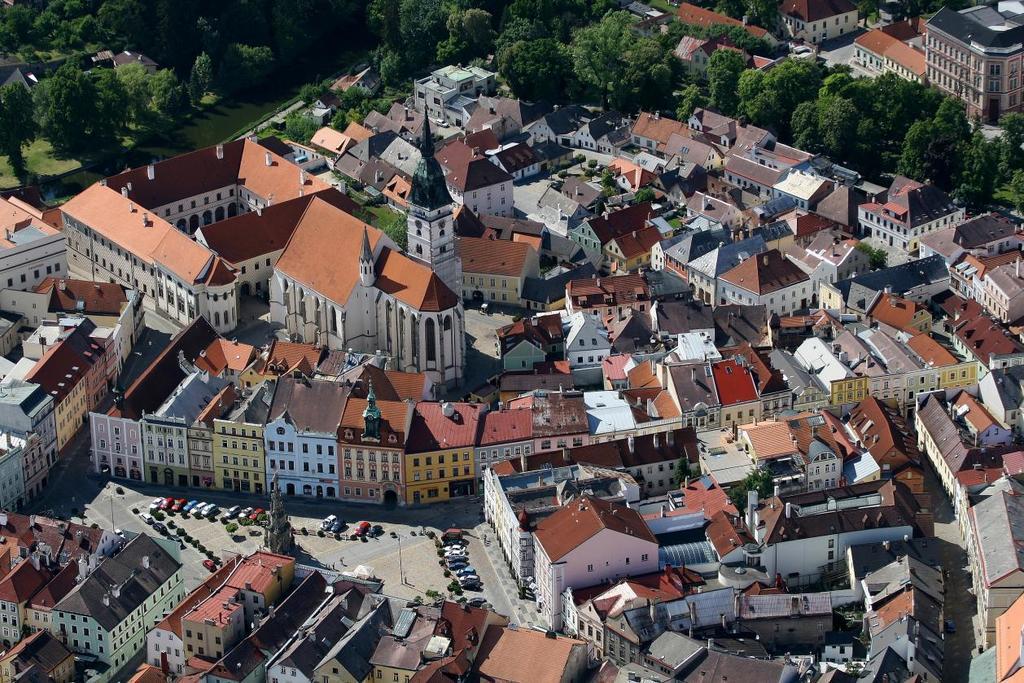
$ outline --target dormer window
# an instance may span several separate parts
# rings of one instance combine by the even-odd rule
[[[353,438],[353,434],[352,430],[348,429],[345,432],[345,438],[347,439],[351,439]]]

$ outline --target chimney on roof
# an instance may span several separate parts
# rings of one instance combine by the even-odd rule
[[[271,153],[268,150],[265,154],[265,164],[269,167],[273,165],[273,161]]]
[[[121,191],[121,196],[127,198],[128,196],[128,187],[126,186],[122,186]]]
[[[144,227],[148,227],[149,223],[149,219],[148,212],[143,212],[142,217],[142,223]]]
[[[767,254],[767,252],[763,257],[763,265],[767,266],[769,263],[769,258]]]
[[[1018,258],[1015,262],[1015,273],[1017,278],[1021,278],[1020,267],[1020,263],[1022,262]]]
[[[223,160],[224,156],[224,144],[216,144],[216,158],[219,160]]]
[[[306,183],[306,172],[305,170],[300,168],[299,171],[299,182],[300,186],[304,186]]]
[[[151,181],[155,179],[155,165],[151,163],[147,165],[147,178]]]
[[[786,502],[785,505],[785,515],[786,519],[791,519],[792,503],[790,502]]]
[[[141,564],[144,569],[149,569],[150,567],[150,559],[148,555],[144,555],[142,558]]]

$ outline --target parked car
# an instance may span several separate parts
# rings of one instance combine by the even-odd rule
[[[167,529],[165,525],[155,520],[152,524],[153,529],[161,533],[166,533]]]
[[[165,511],[170,509],[173,505],[176,500],[172,497],[166,497],[161,504],[160,509]]]
[[[205,568],[212,573],[217,570],[217,566],[215,562],[210,559],[205,559],[202,564]]]
[[[332,533],[338,533],[345,530],[347,527],[343,520],[335,519],[328,530]]]
[[[478,577],[463,578],[459,580],[459,584],[464,590],[479,591],[481,588],[481,583]]]
[[[447,561],[451,561],[464,560],[468,559],[468,555],[464,552],[455,553],[445,554],[444,559]]]
[[[193,509],[199,505],[199,501],[195,500],[191,500],[184,505],[182,509],[183,512],[189,512]]]
[[[175,500],[170,509],[174,512],[181,512],[186,504],[187,502],[185,498],[180,498]]]
[[[237,518],[241,510],[241,507],[236,505],[237,506],[233,506],[226,511],[226,517],[229,519],[233,519]]]
[[[355,535],[361,537],[366,535],[370,531],[371,527],[370,523],[365,521],[360,521],[356,527],[355,531]]]
[[[945,620],[944,624],[945,632],[949,634],[953,634],[956,633],[956,625],[954,619],[950,618]]]
[[[150,504],[149,507],[150,511],[154,510],[161,509],[164,502],[164,498],[162,497],[155,498]]]
[[[488,604],[486,598],[479,596],[467,600],[466,604],[472,607],[481,608],[485,607]]]
[[[383,534],[384,530],[383,526],[379,524],[374,524],[371,528],[371,535],[375,536],[379,536]]]
[[[208,517],[212,517],[216,516],[220,509],[216,504],[211,503],[203,509],[202,515]]]
[[[468,566],[468,562],[464,560],[455,560],[448,563],[448,569],[453,572]]]
[[[140,518],[148,525],[153,525],[154,519],[150,514],[146,513],[141,513]]]
[[[252,507],[246,507],[241,510],[239,514],[239,518],[246,518],[252,513],[253,509]]]
[[[330,530],[331,527],[337,519],[336,515],[331,514],[324,518],[321,523],[320,528],[325,531]]]
[[[261,515],[266,511],[261,508],[255,508],[249,516],[249,520],[256,521],[259,517]]]
[[[454,571],[455,574],[462,576],[476,575],[477,573],[474,567],[468,565],[464,567]]]

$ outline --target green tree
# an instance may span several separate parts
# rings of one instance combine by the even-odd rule
[[[822,70],[815,62],[807,60],[786,60],[767,72],[750,70],[743,74],[738,84],[739,100],[738,110],[757,126],[774,127],[783,138],[789,137],[788,125],[797,106],[802,102],[816,100],[822,84]],[[717,52],[730,52],[741,60],[740,55],[732,51],[721,51]]]
[[[160,69],[150,79],[151,105],[154,118],[152,124],[154,129],[166,132],[174,122],[181,118],[189,109],[189,94],[172,69]]]
[[[795,146],[800,149],[812,152],[819,152],[823,146],[818,128],[818,108],[816,102],[808,101],[799,104],[791,117],[791,127]]]
[[[473,8],[462,10],[454,7],[447,18],[448,38],[439,44],[437,50],[437,61],[441,63],[463,62],[488,55],[494,45],[495,33],[492,27],[492,15],[483,9]]]
[[[724,114],[732,116],[737,113],[739,103],[738,88],[740,77],[744,70],[745,66],[743,58],[738,52],[731,50],[717,50],[711,56],[708,62],[707,75],[710,103]]]
[[[114,72],[124,91],[125,98],[123,105],[125,109],[128,121],[140,127],[146,125],[151,111],[150,107],[152,97],[150,87],[150,77],[145,68],[140,64],[129,64],[119,68]]]
[[[652,202],[655,198],[654,190],[650,187],[643,187],[636,192],[634,196],[634,203],[638,204],[646,202]]]
[[[580,82],[599,94],[603,107],[607,108],[613,90],[622,78],[625,68],[623,56],[630,48],[636,37],[632,29],[632,20],[626,12],[614,12],[608,14],[599,23],[580,29],[574,34],[571,48],[575,73]]]
[[[398,49],[401,45],[399,3],[394,0],[370,0],[367,9],[367,21],[370,28],[380,39],[383,44],[393,49]]]
[[[1017,170],[1012,176],[1007,189],[1014,207],[1018,213],[1024,213],[1024,170]]]
[[[1003,116],[1000,121],[1002,132],[998,139],[999,147],[999,153],[1000,177],[1004,182],[1009,180],[1017,169],[1024,169],[1024,114],[1014,112]]]
[[[985,209],[992,199],[995,191],[999,169],[1000,145],[998,141],[990,142],[983,135],[980,130],[976,130],[969,141],[964,145],[963,162],[958,184],[954,191],[954,196],[972,210],[979,211]]]
[[[526,100],[556,102],[564,101],[573,73],[571,59],[567,49],[556,40],[548,38],[519,41],[509,46],[500,53],[498,60],[498,68],[516,96]]]
[[[676,115],[678,120],[686,122],[697,108],[705,107],[706,99],[700,88],[695,84],[689,84],[680,91],[678,103],[676,109]]]
[[[232,44],[225,50],[224,57],[219,70],[218,79],[221,88],[227,91],[241,91],[256,85],[269,73],[274,61],[273,54],[269,47]]]
[[[25,162],[21,148],[33,140],[37,132],[32,97],[28,90],[20,84],[12,83],[0,88],[0,151],[7,155],[11,165],[17,175],[22,178],[25,173]]]
[[[285,122],[285,134],[288,139],[304,144],[308,143],[319,127],[310,117],[303,113],[299,112],[293,112],[286,117]]]
[[[778,4],[773,0],[747,0],[746,10],[749,21],[756,25],[770,30],[774,29],[778,20]]]
[[[947,191],[953,190],[955,180],[959,178],[963,151],[971,136],[970,124],[967,120],[963,105],[952,98],[946,98],[939,106],[933,119],[917,121],[910,128],[905,139],[899,165],[899,172],[916,180],[930,182]]]
[[[820,132],[822,145],[826,154],[839,162],[847,159],[857,140],[856,134],[859,121],[859,113],[855,106],[848,100],[842,97],[835,96],[820,99],[817,103],[818,128]]]
[[[680,63],[671,52],[664,50],[659,42],[653,38],[636,38],[623,56],[624,68],[619,79],[611,89],[610,100],[613,107],[620,111],[631,112],[641,108],[647,110],[669,108],[674,104],[673,85]]]
[[[140,47],[146,44],[149,34],[147,22],[146,10],[138,0],[107,0],[100,4],[97,14],[100,27],[112,41],[123,41],[127,46]]]
[[[55,71],[52,76],[42,81],[33,91],[36,112],[41,131],[58,152],[68,152],[83,148],[94,125],[96,117],[96,90],[92,79],[71,62],[67,62]]]
[[[763,467],[758,467],[753,470],[741,481],[730,489],[728,493],[730,500],[738,510],[745,510],[747,506],[747,491],[756,491],[760,499],[767,499],[773,494],[774,482],[770,471]]]
[[[401,44],[401,51],[405,65],[408,69],[418,70],[430,65],[435,56],[438,43],[445,39],[447,27],[446,22],[448,14],[442,0],[401,0],[399,8],[399,21]]]
[[[128,98],[126,89],[115,70],[101,70],[94,80],[95,88],[95,100],[94,117],[89,130],[91,136],[108,141],[116,141],[125,132],[130,120],[130,112],[124,105]]]
[[[198,105],[204,95],[209,89],[212,83],[213,75],[213,67],[212,60],[206,52],[202,52],[196,58],[191,69],[188,87],[188,91],[190,99],[193,105]]]
[[[881,248],[875,248],[866,242],[862,241],[856,245],[856,249],[867,255],[869,259],[869,267],[873,270],[877,270],[886,267],[888,256],[887,252]]]
[[[718,0],[715,4],[715,11],[737,19],[741,18],[744,14],[746,7],[743,0]]]

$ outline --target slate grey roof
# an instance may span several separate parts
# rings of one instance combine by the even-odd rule
[[[1024,497],[1004,491],[980,501],[970,509],[970,513],[976,536],[976,547],[981,553],[981,565],[985,575],[983,579],[986,584],[991,586],[1015,571],[1024,569]]]
[[[929,29],[934,27],[951,36],[966,43],[976,43],[983,47],[1010,48],[1024,41],[1024,26],[1019,15],[1002,14],[996,7],[988,5],[979,5],[958,12],[947,7],[943,7],[926,23]]]
[[[683,634],[671,631],[667,631],[654,640],[649,647],[648,656],[671,670],[675,669],[705,648],[705,642],[696,640]]]
[[[667,249],[665,250],[666,256],[671,256],[675,261],[685,264],[690,262],[731,241],[731,232],[723,228],[717,228],[684,234]]]
[[[91,574],[54,606],[54,611],[71,613],[91,617],[107,631],[112,630],[179,571],[183,564],[169,554],[167,550],[151,537],[145,534],[140,534],[127,543],[118,554],[104,559]]]
[[[349,389],[337,383],[303,378],[279,378],[268,418],[273,421],[287,414],[288,419],[300,430],[324,433],[336,432],[342,417],[349,393]]]
[[[886,286],[891,286],[893,294],[902,295],[913,288],[922,285],[935,283],[949,278],[949,271],[941,254],[912,261],[882,269],[861,274],[839,281],[834,285],[848,304],[856,298],[860,298],[863,294],[855,295],[853,289],[855,285],[860,287],[862,292],[872,292],[883,291]]]
[[[690,262],[688,268],[702,273],[710,277],[716,278],[737,265],[751,256],[758,254],[766,249],[765,240],[759,235],[739,241],[730,243],[714,249]]]
[[[566,271],[549,278],[528,277],[524,282],[522,296],[524,300],[546,303],[550,303],[564,298],[567,284],[572,280],[589,279],[597,274],[597,270],[591,263],[587,262],[580,266]]]
[[[365,680],[373,669],[369,661],[378,642],[390,623],[390,610],[388,601],[382,601],[352,626],[324,657],[321,664],[331,660],[337,661],[355,680]]]

